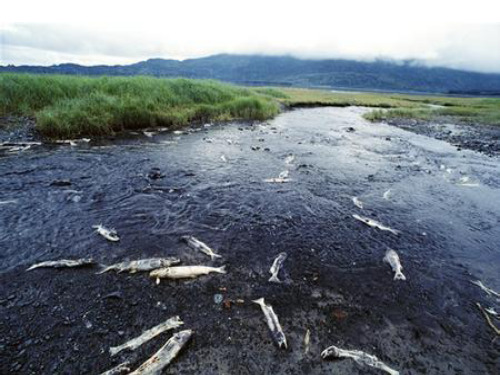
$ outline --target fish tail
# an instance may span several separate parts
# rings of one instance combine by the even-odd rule
[[[277,274],[276,275],[272,275],[269,279],[268,281],[271,282],[280,283],[282,282],[278,279]]]
[[[395,273],[394,280],[404,280],[402,281],[406,280],[406,278],[404,274],[400,271]]]
[[[224,266],[222,266],[218,268],[216,268],[216,272],[223,274],[226,274],[227,273],[226,266],[225,264]]]
[[[217,258],[222,258],[222,256],[218,254],[213,253],[209,256],[211,256],[211,260],[213,260]]]
[[[252,302],[253,302],[260,305],[261,306],[265,306],[265,302],[263,297],[260,298],[256,300],[252,300]]]
[[[96,273],[97,274],[102,274],[107,272],[111,270],[113,268],[111,267],[107,267],[102,270]]]
[[[120,346],[116,347],[111,347],[109,350],[111,356],[113,356],[119,353],[123,348]]]

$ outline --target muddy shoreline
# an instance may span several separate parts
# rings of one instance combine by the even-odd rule
[[[366,351],[404,374],[497,374],[500,370],[500,344],[474,304],[499,308],[498,304],[469,281],[479,279],[495,290],[500,290],[499,270],[500,168],[496,159],[468,150],[460,151],[444,142],[382,124],[371,124],[361,118],[363,108],[296,109],[264,124],[214,124],[193,133],[141,135],[72,146],[43,145],[0,158],[1,199],[17,202],[0,206],[0,316],[0,374],[98,374],[128,359],[135,369],[171,337],[168,332],[133,351],[109,357],[109,347],[119,345],[172,316],[179,315],[195,336],[165,373],[193,374],[381,374],[378,370],[360,366],[352,361],[322,361],[319,353],[330,345]],[[145,274],[96,274],[99,268],[24,270],[34,263],[50,259],[91,257],[101,264],[157,256],[178,256],[184,264],[227,265],[228,275],[211,275],[190,281],[164,281],[158,286]],[[273,344],[259,307],[249,301],[261,297],[274,307],[288,340],[289,350],[280,350]],[[190,233],[213,247],[223,258],[214,262],[184,245],[180,238]],[[399,252],[408,281],[395,282],[390,267],[381,260],[388,247]],[[369,228],[351,217],[355,213],[371,217],[403,232],[399,236]],[[281,284],[268,283],[269,268],[277,254],[287,252]],[[121,238],[119,243],[108,242],[93,232],[92,225],[100,223],[116,228]],[[262,181],[289,169],[291,183],[271,185]],[[311,331],[311,351],[304,353],[303,338],[307,329]],[[214,297],[220,293],[224,301],[242,299],[244,304],[216,303]],[[362,211],[352,204],[354,194],[366,205]],[[461,186],[462,177],[467,177],[478,186]],[[296,157],[292,165],[285,162],[291,153]],[[390,189],[390,199],[382,197]]]

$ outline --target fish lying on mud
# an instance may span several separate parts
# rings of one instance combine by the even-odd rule
[[[201,241],[192,236],[183,236],[181,237],[188,245],[188,246],[195,250],[198,250],[207,255],[210,256],[213,261],[216,258],[222,258],[222,256],[218,254],[214,253],[214,251],[207,245]]]
[[[180,259],[173,257],[169,257],[167,258],[152,258],[130,261],[126,261],[111,265],[98,272],[98,275],[112,270],[119,272],[117,273],[126,272],[133,273],[150,271],[156,269],[165,267],[169,267],[180,263]]]
[[[376,356],[368,354],[364,352],[356,350],[347,350],[341,349],[335,346],[330,346],[321,353],[321,357],[324,359],[331,358],[341,359],[342,358],[350,358],[357,362],[357,363],[361,365],[365,365],[379,369],[384,371],[392,375],[399,375],[399,372],[391,368],[379,360]]]
[[[252,301],[260,306],[264,314],[266,322],[270,330],[273,341],[277,344],[279,348],[287,348],[287,341],[285,335],[279,322],[278,318],[273,309],[272,306],[265,304],[264,298],[260,298]]]
[[[388,200],[390,199],[391,193],[391,189],[388,189],[388,190],[384,192],[383,197],[383,199]]]
[[[149,276],[156,279],[156,283],[159,284],[161,278],[177,279],[190,278],[194,278],[211,273],[215,273],[226,274],[226,266],[219,267],[199,266],[178,266],[174,267],[170,267],[157,269],[150,272]]]
[[[121,351],[126,349],[130,350],[134,350],[148,341],[160,334],[168,330],[175,329],[184,324],[181,320],[179,316],[175,316],[162,323],[145,331],[139,336],[121,345],[116,347],[111,347],[109,350],[112,357]]]
[[[500,293],[499,293],[488,287],[483,284],[480,280],[475,280],[477,281],[469,281],[473,284],[476,285],[489,295],[495,296],[499,298],[500,298]]]
[[[168,340],[166,344],[159,349],[154,355],[145,362],[136,370],[128,375],[159,375],[164,368],[169,365],[192,336],[193,332],[192,330],[184,330],[176,333]]]
[[[33,265],[26,270],[29,271],[38,268],[63,268],[67,267],[69,268],[74,267],[78,267],[87,266],[95,264],[94,260],[90,258],[82,258],[84,259],[72,260],[66,260],[66,259],[54,261],[46,261],[39,263]]]
[[[383,259],[384,262],[388,263],[391,267],[395,274],[394,276],[394,280],[406,280],[405,276],[402,272],[402,266],[398,255],[395,250],[389,249],[386,253]]]
[[[375,220],[355,214],[351,215],[356,219],[362,222],[371,227],[373,227],[379,229],[383,231],[388,231],[396,235],[397,235],[401,232],[398,230],[396,230],[386,226]]]
[[[287,258],[287,253],[283,252],[282,251],[274,260],[269,272],[270,272],[272,276],[271,277],[268,281],[270,282],[274,282],[278,283],[282,282],[278,279],[278,276],[279,272],[282,267],[284,262]]]
[[[109,241],[114,242],[120,241],[117,233],[115,229],[108,229],[101,225],[103,224],[98,224],[100,225],[93,225],[92,228],[97,230],[95,231]]]
[[[354,197],[353,196],[352,200],[355,206],[361,209],[363,209],[363,202],[358,199],[360,198]]]
[[[120,364],[105,372],[100,374],[101,375],[119,375],[125,372],[130,372],[130,367],[129,369],[130,362],[128,361],[125,362]]]

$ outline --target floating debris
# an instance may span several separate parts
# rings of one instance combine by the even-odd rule
[[[375,220],[355,214],[351,215],[356,219],[362,222],[371,227],[373,227],[379,229],[383,231],[388,231],[396,235],[397,235],[401,232],[399,231],[386,226]]]
[[[100,225],[94,225],[91,227],[97,230],[95,231],[108,240],[112,242],[116,242],[120,240],[115,229],[108,229],[101,225],[103,224],[98,224]]]
[[[383,197],[383,199],[388,200],[390,199],[391,195],[391,189],[388,189],[388,190],[384,192]]]
[[[476,303],[479,309],[482,313],[486,320],[488,325],[493,329],[496,334],[496,335],[500,335],[500,329],[495,326],[491,320],[491,319],[488,314],[488,312],[479,304],[481,303]]]
[[[281,283],[281,282],[278,278],[278,274],[283,265],[284,262],[287,258],[287,253],[283,252],[282,251],[274,260],[269,272],[272,274],[271,278],[267,281],[272,282]]]
[[[189,340],[193,334],[193,330],[185,330],[174,334],[167,342],[164,346],[163,346],[149,359],[141,365],[138,369],[128,375],[155,375],[160,374],[162,369],[169,365],[170,363],[177,355],[183,347]]]
[[[190,278],[194,278],[211,273],[215,273],[226,274],[226,266],[219,267],[197,266],[178,266],[174,267],[170,267],[157,269],[150,272],[149,276],[156,279],[156,283],[159,284],[161,278],[177,279]]]
[[[54,261],[46,261],[39,263],[33,265],[26,270],[29,271],[38,268],[63,268],[67,267],[69,268],[74,267],[78,267],[87,266],[95,264],[95,260],[88,258],[82,258],[84,259],[72,260],[66,260],[66,259]]]
[[[500,293],[497,292],[490,288],[485,286],[480,280],[475,280],[477,281],[469,281],[473,284],[478,286],[489,295],[492,295],[496,297],[500,298]]]
[[[207,255],[211,257],[211,261],[217,258],[222,258],[222,256],[218,254],[214,253],[214,251],[207,245],[201,241],[192,236],[182,236],[181,239],[185,241],[188,245],[190,247],[195,250],[198,250]]]
[[[363,202],[358,199],[357,197],[353,197],[352,200],[355,206],[356,206],[361,209],[363,209]]]
[[[111,265],[97,273],[100,274],[113,270],[119,272],[117,273],[126,272],[133,273],[150,271],[156,269],[165,267],[169,267],[180,263],[180,259],[173,257],[166,258],[152,258],[130,261],[126,261]]]
[[[122,373],[126,372],[130,372],[130,368],[129,367],[130,363],[129,361],[125,361],[127,362],[122,363],[115,367],[99,375],[119,375]]]
[[[307,329],[304,338],[304,353],[307,354],[309,352],[310,348],[310,331],[311,330]]]
[[[119,346],[109,348],[110,355],[113,356],[126,349],[129,350],[134,350],[148,341],[162,333],[169,330],[175,329],[184,324],[181,320],[179,316],[175,316],[162,323],[158,324],[158,325],[147,330],[139,336]]]
[[[331,358],[335,358],[339,359],[344,358],[350,358],[357,362],[357,363],[361,365],[365,365],[379,369],[384,371],[392,375],[399,375],[399,372],[391,368],[379,360],[376,356],[368,354],[364,352],[356,350],[347,350],[341,349],[335,346],[330,346],[321,353],[321,357],[324,359]]]
[[[272,306],[265,304],[264,298],[260,298],[252,301],[260,306],[264,314],[267,324],[269,328],[273,339],[279,348],[287,348],[287,341],[285,335],[279,322],[278,318],[273,309]]]
[[[395,250],[389,249],[386,253],[383,259],[383,261],[389,264],[394,272],[395,272],[394,279],[395,280],[406,280],[405,276],[402,272],[402,266],[398,255]]]

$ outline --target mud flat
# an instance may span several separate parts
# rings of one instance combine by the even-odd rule
[[[98,374],[129,359],[135,369],[164,344],[171,334],[164,333],[132,352],[122,352],[110,358],[109,348],[123,343],[172,316],[179,315],[195,336],[165,372],[181,374],[380,374],[377,370],[359,366],[353,361],[322,361],[319,353],[330,345],[369,352],[403,374],[496,374],[500,372],[499,342],[474,303],[498,308],[498,302],[469,281],[479,279],[493,289],[499,291],[500,235],[500,165],[496,159],[390,125],[369,123],[361,118],[366,109],[350,107],[293,110],[266,123],[213,125],[202,130],[184,134],[161,133],[148,137],[141,134],[71,146],[38,145],[21,152],[4,154],[0,160],[1,200],[16,202],[0,206],[0,374]],[[107,265],[129,259],[178,256],[184,264],[227,265],[228,272],[188,281],[162,281],[158,286],[146,274],[96,274],[98,268],[64,269],[40,269],[24,272],[32,264],[50,259],[90,258]],[[279,350],[272,341],[259,307],[249,301],[261,297],[274,307],[287,338],[289,350]],[[182,235],[192,235],[206,242],[224,258],[213,262],[203,253],[191,250],[181,240]],[[398,250],[407,280],[395,282],[391,268],[382,261],[387,248]],[[398,235],[371,228],[352,218],[352,213],[370,217],[402,232]],[[281,251],[288,254],[280,276],[281,284],[268,282],[270,265]],[[100,224],[116,228],[121,240],[112,244],[93,232],[92,225]],[[279,185],[265,182],[288,169],[290,181]],[[309,353],[304,353],[303,338],[308,328],[312,334]],[[353,205],[352,196],[363,202],[363,210]]]

